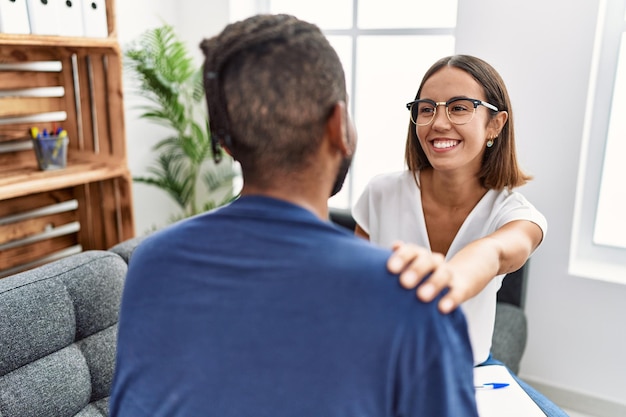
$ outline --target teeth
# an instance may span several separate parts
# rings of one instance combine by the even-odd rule
[[[435,141],[433,142],[433,146],[438,149],[442,149],[449,148],[456,146],[458,143],[458,141],[452,140],[446,140],[444,141]]]

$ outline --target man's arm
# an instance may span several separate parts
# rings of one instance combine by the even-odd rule
[[[446,315],[438,311],[435,304],[428,304],[407,326],[407,333],[398,362],[399,388],[397,410],[397,416],[478,417],[474,387],[473,358],[465,317],[460,309]]]

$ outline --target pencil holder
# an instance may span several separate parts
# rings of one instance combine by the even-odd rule
[[[33,145],[38,164],[40,170],[48,170],[61,169],[66,167],[67,155],[67,145],[69,140],[67,136],[49,136],[47,137],[40,137],[33,140]]]

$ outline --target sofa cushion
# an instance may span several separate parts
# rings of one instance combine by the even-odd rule
[[[114,369],[118,314],[121,295],[127,267],[122,257],[107,251],[88,251],[0,280],[0,416],[106,416],[108,412],[108,397]]]
[[[109,249],[109,251],[113,252],[120,256],[128,263],[134,251],[144,240],[150,236],[150,234],[146,234],[148,235],[144,235],[132,238],[117,244]]]

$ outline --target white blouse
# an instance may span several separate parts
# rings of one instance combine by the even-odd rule
[[[423,211],[420,190],[411,171],[403,171],[394,173],[379,175],[371,180],[353,208],[352,215],[361,228],[368,233],[371,241],[384,247],[390,247],[394,241],[399,240],[430,248]],[[494,232],[508,222],[519,220],[527,220],[535,223],[542,229],[544,238],[547,230],[547,220],[522,194],[506,190],[501,191],[489,190],[476,205],[462,224],[446,255],[448,260],[469,243]],[[472,345],[475,365],[481,363],[487,359],[490,352],[495,320],[496,295],[501,286],[504,275],[498,275],[476,296],[464,302],[461,307],[465,314],[468,325],[469,336]]]

